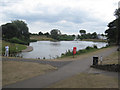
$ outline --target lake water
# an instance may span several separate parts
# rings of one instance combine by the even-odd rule
[[[67,50],[71,50],[72,52],[73,48],[73,47],[77,47],[77,50],[84,49],[88,46],[98,45],[96,46],[99,48],[103,47],[107,45],[108,44],[103,42],[99,42],[83,41],[62,41],[58,42],[44,41],[39,41],[35,42],[29,43],[31,44],[29,45],[33,47],[33,51],[29,52],[24,52],[20,54],[24,57],[22,58],[38,58],[43,59],[45,56],[45,59],[52,59],[57,57],[58,56],[60,57],[63,52],[64,54]]]

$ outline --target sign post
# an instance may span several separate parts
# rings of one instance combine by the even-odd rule
[[[76,49],[78,48],[74,47],[73,48],[73,59],[75,54],[76,54]]]

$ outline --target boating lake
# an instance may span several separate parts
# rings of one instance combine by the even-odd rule
[[[58,42],[44,41],[36,41],[38,42],[33,42],[29,44],[31,45],[28,45],[33,47],[33,51],[29,52],[23,52],[19,54],[22,55],[23,58],[36,58],[34,59],[38,58],[43,59],[45,56],[45,59],[52,59],[58,57],[60,57],[63,52],[64,54],[67,50],[71,50],[72,52],[73,48],[73,47],[77,47],[77,50],[84,49],[88,46],[92,46],[95,45],[99,48],[105,47],[107,44],[108,43],[100,42],[84,41],[62,41]]]

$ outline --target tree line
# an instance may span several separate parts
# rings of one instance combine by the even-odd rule
[[[39,34],[35,33],[31,33],[30,35],[44,36],[47,36],[48,38],[52,38],[56,41],[69,41],[74,40],[75,36],[74,34],[72,35],[62,34],[60,30],[58,29],[54,29],[49,32],[51,33],[48,32],[44,33],[41,31],[37,33]]]
[[[88,39],[98,39],[98,34],[96,32],[90,33],[86,33],[86,30],[79,30],[79,33],[81,34],[77,35],[77,36],[73,34],[73,35],[62,34],[60,30],[56,29],[54,29],[49,32],[51,33],[45,32],[47,33],[42,33],[41,31],[37,34],[31,34],[34,35],[41,35],[39,36],[46,35],[48,37],[50,37],[56,40],[62,41],[60,40],[65,40],[69,41],[70,40],[74,40],[76,36],[76,40],[77,39],[81,39],[79,40]],[[101,34],[101,36],[106,36],[103,34]]]
[[[76,40],[77,39],[81,39],[79,40],[88,39],[98,39],[98,34],[96,32],[90,33],[86,33],[86,30],[79,30],[79,33],[81,34],[77,35],[77,36],[73,34],[73,35],[62,34],[60,30],[56,29],[54,29],[49,32],[51,33],[48,32],[44,33],[41,31],[37,33],[39,34],[35,33],[37,34],[33,33],[33,35],[31,32],[31,35],[46,36],[52,38],[55,40],[60,41],[64,41],[62,40],[66,41],[70,41],[75,39],[76,36]],[[101,36],[106,36],[103,34],[101,34]]]
[[[95,32],[91,33],[86,33],[86,30],[80,30],[79,33],[81,34],[76,37],[81,40],[86,39],[99,39],[98,36],[99,35]],[[101,36],[104,36],[102,33]]]
[[[24,21],[18,20],[14,20],[16,21],[11,21],[11,23],[8,23],[1,25],[2,29],[2,39],[6,41],[8,41],[14,43],[25,44],[29,44],[30,38],[29,32],[29,28],[28,28],[26,23]]]
[[[51,30],[49,34],[49,32],[43,33],[41,31],[37,34],[35,34],[29,33],[29,29],[27,25],[24,21],[20,20],[14,20],[16,21],[11,21],[11,23],[8,23],[1,25],[2,29],[2,39],[6,41],[12,42],[13,43],[28,44],[29,44],[30,40],[30,35],[45,35],[45,36],[53,38],[55,40],[61,41],[63,40],[70,41],[68,40],[73,40],[75,39],[75,35],[74,34],[72,35],[62,34],[60,30],[56,29]],[[116,17],[117,18],[108,24],[108,28],[109,29],[105,30],[105,33],[107,37],[108,42],[111,46],[111,44],[115,44],[120,45],[120,8],[116,9],[114,14]],[[77,39],[81,39],[79,40],[86,39],[98,39],[98,34],[96,32],[90,33],[86,33],[86,30],[79,30],[80,35],[77,36]],[[102,34],[101,34],[101,36],[106,36]]]

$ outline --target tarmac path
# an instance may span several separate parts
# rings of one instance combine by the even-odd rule
[[[11,84],[4,87],[2,88],[44,88],[49,86],[57,82],[66,78],[70,77],[79,73],[88,71],[90,69],[90,65],[92,65],[92,58],[93,56],[92,55],[84,58],[81,59],[83,60],[77,60],[69,62],[66,62],[68,63],[62,66],[58,70],[50,72],[44,75],[39,76],[19,82],[15,83],[16,84]],[[111,54],[111,53],[116,51],[117,49],[117,47],[114,47],[108,50],[105,50],[101,52],[96,53],[95,55],[100,56],[101,56],[102,54],[103,58]],[[101,72],[99,73],[103,73],[105,72]],[[5,60],[4,57],[3,60]],[[113,73],[112,71],[111,73]],[[110,72],[109,73],[110,75]],[[116,74],[117,76],[117,73]]]
[[[53,66],[58,68],[62,67],[67,64],[71,63],[73,61],[55,61],[41,60],[37,60],[31,59],[17,58],[9,58],[3,57],[2,60],[5,61],[17,61],[22,62],[20,61],[27,62],[31,62],[45,64],[49,64]]]

